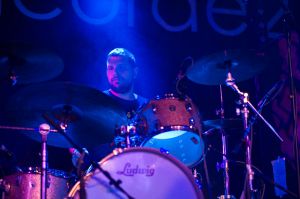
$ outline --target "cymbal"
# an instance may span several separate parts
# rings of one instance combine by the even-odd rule
[[[19,91],[14,95],[6,106],[6,113],[7,123],[17,126],[37,127],[41,124],[46,122],[42,116],[45,113],[61,126],[66,127],[66,134],[76,143],[87,148],[92,148],[101,144],[111,143],[114,137],[115,128],[127,124],[126,115],[122,108],[117,105],[111,98],[100,91],[89,87],[69,82],[48,82],[35,85],[31,85]],[[50,132],[48,135],[47,144],[56,147],[67,148],[72,147],[62,135],[58,133]],[[26,136],[33,140],[40,141],[41,137],[39,133],[35,132],[24,132]]]
[[[207,56],[197,61],[187,69],[186,74],[189,79],[194,82],[198,84],[211,85],[217,85],[224,84],[226,79],[227,73],[230,71],[234,79],[238,82],[246,80],[251,78],[260,73],[266,67],[265,60],[265,54],[256,50],[247,50],[235,49],[233,50],[227,50],[223,52],[218,52]]]
[[[11,80],[15,84],[23,84],[34,83],[49,80],[54,78],[58,76],[63,71],[64,65],[63,60],[56,54],[46,49],[38,48],[31,46],[31,45],[14,42],[15,43],[0,44],[0,79],[4,79]]]
[[[230,118],[228,119],[221,119],[209,120],[203,121],[203,125],[205,129],[215,128],[220,129],[218,128],[230,129],[239,128],[243,128],[243,124],[241,119]]]

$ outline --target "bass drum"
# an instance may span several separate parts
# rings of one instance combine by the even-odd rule
[[[173,198],[171,199],[180,198],[199,199],[203,198],[202,192],[195,183],[191,171],[184,165],[177,160],[168,155],[161,153],[155,149],[135,147],[137,148],[120,149],[116,149],[99,163],[104,170],[108,171],[113,178],[122,182],[121,187],[131,196],[136,199],[145,198],[151,198],[160,199]],[[110,185],[109,180],[97,169],[85,176],[85,192],[88,199],[100,198],[111,199],[127,199],[128,197],[116,189],[114,186]],[[72,198],[79,198],[80,183],[78,181],[70,192],[68,196]]]

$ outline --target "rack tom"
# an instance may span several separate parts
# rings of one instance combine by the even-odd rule
[[[138,118],[138,125],[143,136],[145,138],[141,145],[147,147],[159,149],[162,152],[168,153],[172,155],[189,167],[193,167],[201,160],[204,149],[204,144],[201,138],[201,123],[198,109],[194,104],[191,99],[187,97],[181,98],[176,97],[172,94],[168,94],[163,97],[152,100],[140,111]]]

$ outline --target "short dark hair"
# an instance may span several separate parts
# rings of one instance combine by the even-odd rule
[[[107,61],[110,57],[115,56],[121,56],[128,59],[128,61],[133,65],[131,66],[136,66],[136,60],[134,55],[128,50],[124,48],[116,48],[114,49],[108,53],[107,57]]]

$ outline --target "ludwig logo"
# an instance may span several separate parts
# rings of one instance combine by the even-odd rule
[[[130,176],[138,175],[139,173],[139,175],[152,176],[154,175],[155,169],[150,167],[149,165],[145,167],[144,168],[139,166],[140,165],[132,166],[131,163],[126,163],[124,166],[123,170],[121,171],[117,171],[117,174],[121,175]]]

